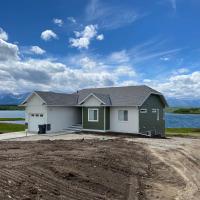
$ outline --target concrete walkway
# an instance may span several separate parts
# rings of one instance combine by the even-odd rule
[[[5,136],[3,140],[12,141],[30,141],[47,140],[72,140],[89,139],[97,139],[104,140],[117,138],[112,136],[96,135],[92,134],[78,133],[74,133],[64,132],[58,133],[52,134],[54,133],[48,134],[39,135],[37,134],[31,134],[29,133],[26,138],[26,136],[25,133],[21,132],[19,134],[19,132],[17,133],[9,133],[9,137],[8,135],[5,139]],[[3,135],[5,135],[4,133]],[[0,139],[1,141],[1,137]]]
[[[26,136],[26,134],[23,130],[23,132],[12,132],[8,133],[0,134],[0,141],[3,140],[8,140],[13,139],[22,138],[27,136],[28,137],[35,135],[33,134],[28,133]]]

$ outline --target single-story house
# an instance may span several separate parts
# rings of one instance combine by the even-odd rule
[[[67,130],[74,130],[102,132],[119,132],[124,133],[147,134],[147,135],[156,134],[161,136],[165,136],[165,127],[164,108],[168,105],[163,95],[159,92],[147,86],[144,85],[140,86],[112,87],[83,89],[74,93],[70,94],[50,92],[35,91],[20,105],[25,107],[25,119],[28,126],[28,132],[39,132],[39,125],[45,125],[45,130],[47,133],[60,132]]]

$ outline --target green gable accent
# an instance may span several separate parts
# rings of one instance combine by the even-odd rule
[[[141,107],[139,107],[139,132],[142,133],[147,131],[156,130],[156,132],[163,136],[164,136],[165,132],[165,128],[164,111],[164,107],[163,103],[158,95],[151,94]],[[157,111],[156,113],[152,113],[152,109],[159,109],[159,120],[157,120]],[[147,113],[142,113],[141,114],[140,109],[147,109]]]

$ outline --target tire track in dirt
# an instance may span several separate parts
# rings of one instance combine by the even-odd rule
[[[180,148],[170,150],[162,152],[162,151],[155,149],[151,149],[151,152],[164,163],[171,168],[173,168],[183,179],[186,185],[184,189],[179,190],[177,195],[175,199],[178,200],[199,200],[200,194],[200,163],[194,158],[185,150]]]

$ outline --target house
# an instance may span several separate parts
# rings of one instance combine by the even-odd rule
[[[38,132],[38,125],[45,125],[47,133],[59,132],[71,129],[79,129],[83,131],[108,132],[117,132],[128,133],[145,134],[149,135],[156,134],[161,136],[165,136],[165,127],[164,108],[168,105],[163,95],[159,92],[147,86],[144,85],[140,86],[112,87],[83,89],[75,93],[69,94],[37,91],[33,92],[20,106],[25,106],[25,117],[28,124],[28,131],[33,132]]]

